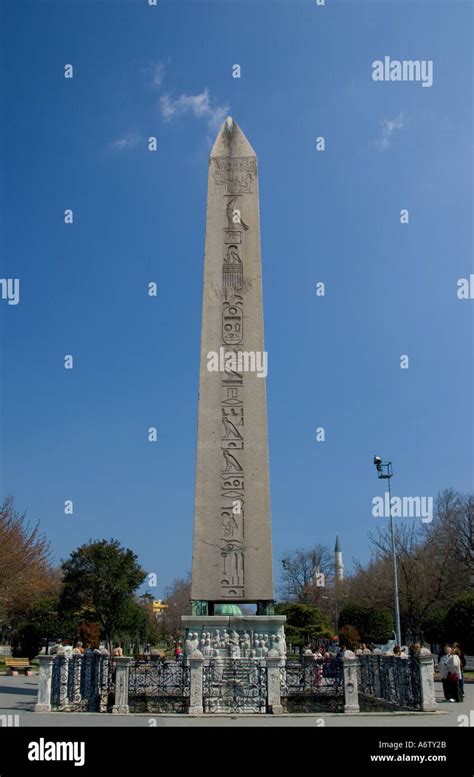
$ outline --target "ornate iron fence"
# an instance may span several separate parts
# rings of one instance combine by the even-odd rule
[[[236,712],[265,713],[267,700],[267,673],[264,661],[257,659],[229,658],[205,660],[203,667],[203,708],[205,713]]]
[[[280,674],[281,696],[286,702],[286,708],[288,712],[344,712],[344,681],[342,660],[337,657],[318,659],[303,656],[300,660],[288,659],[285,667],[281,667]]]
[[[416,656],[405,659],[394,656],[372,655],[360,655],[358,659],[358,678],[359,700],[361,711],[373,708],[399,709],[420,710],[422,706],[420,665]]]
[[[110,657],[96,654],[87,654],[68,657],[60,655],[55,657],[52,667],[51,688],[51,705],[53,709],[67,711],[106,712],[110,710],[114,691],[114,670],[113,661]]]
[[[158,657],[151,657],[135,658],[130,661],[128,685],[128,703],[130,712],[165,713],[186,713],[189,704],[190,686],[190,669],[182,662],[171,661]]]

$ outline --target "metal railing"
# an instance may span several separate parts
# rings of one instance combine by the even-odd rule
[[[361,707],[370,707],[370,701],[377,702],[379,708],[384,706],[388,709],[409,710],[418,710],[422,709],[421,677],[419,661],[416,657],[402,658],[394,656],[372,655],[360,655],[358,659],[358,690]]]

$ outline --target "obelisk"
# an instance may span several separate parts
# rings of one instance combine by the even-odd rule
[[[257,156],[238,125],[229,117],[223,124],[212,149],[209,162],[199,393],[192,579],[193,615],[213,615],[216,603],[256,603],[258,614],[270,614],[273,596],[266,396],[266,355],[264,348]]]

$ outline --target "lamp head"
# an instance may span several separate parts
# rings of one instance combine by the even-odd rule
[[[376,468],[379,473],[382,469],[382,458],[378,456],[374,456],[374,460],[373,461]]]

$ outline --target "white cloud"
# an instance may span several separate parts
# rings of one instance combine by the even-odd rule
[[[189,113],[193,114],[197,118],[203,118],[207,120],[209,127],[216,128],[223,122],[229,111],[229,105],[211,105],[211,99],[207,88],[201,94],[193,95],[182,95],[175,99],[165,95],[160,98],[160,106],[162,115],[165,121],[169,121],[174,118]]]
[[[151,82],[153,87],[158,88],[160,87],[164,77],[165,73],[165,66],[162,62],[151,65]]]
[[[131,134],[124,137],[115,140],[109,143],[107,147],[110,151],[119,152],[133,148],[137,146],[141,139],[137,134]]]
[[[381,136],[374,142],[380,151],[385,151],[391,144],[392,138],[396,130],[399,130],[405,127],[405,118],[402,112],[398,116],[392,119],[384,119],[381,123]]]

